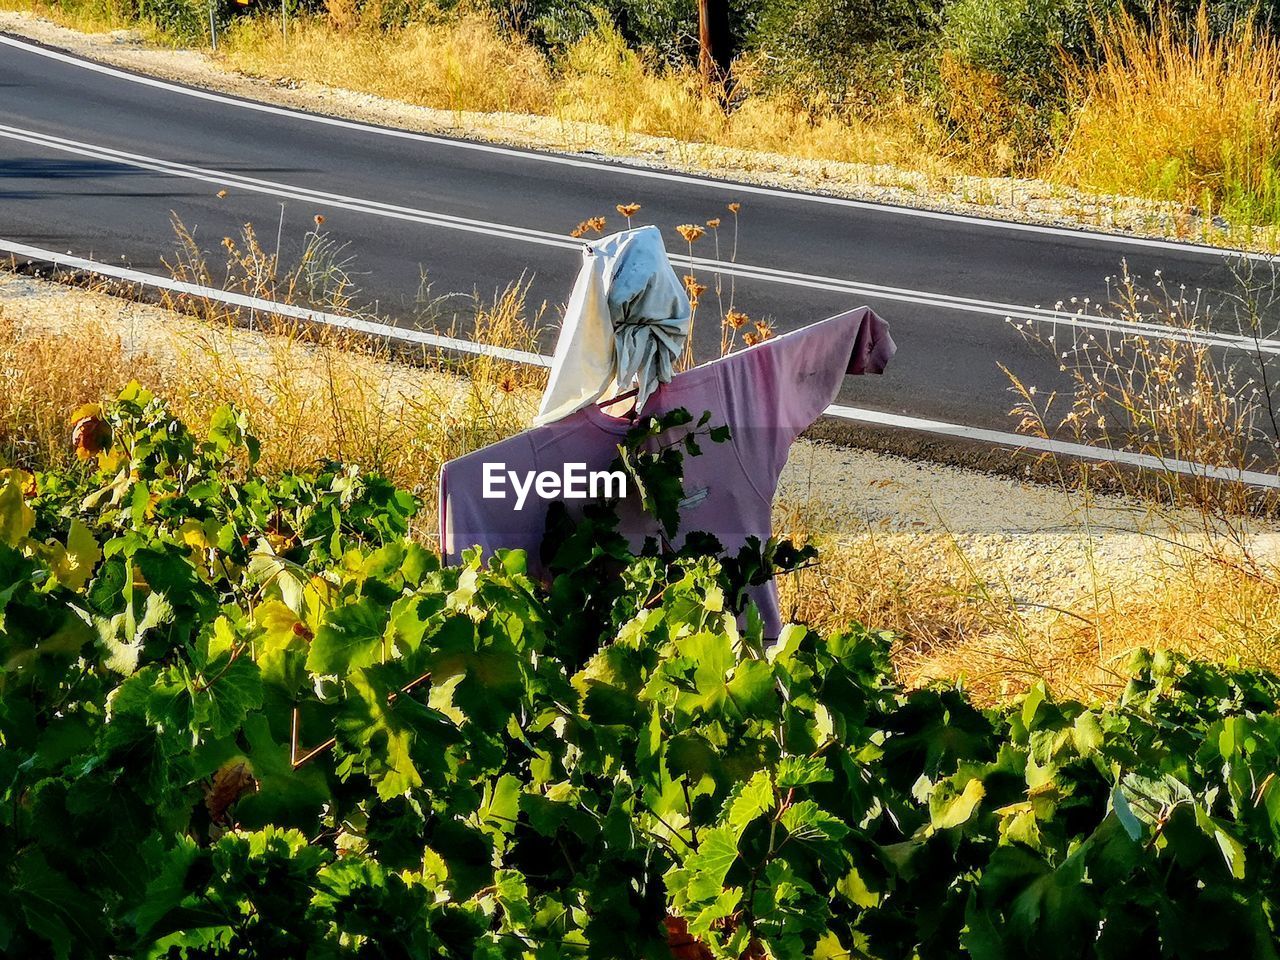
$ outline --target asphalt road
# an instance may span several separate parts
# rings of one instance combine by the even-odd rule
[[[1106,280],[1126,261],[1134,275],[1202,291],[1209,302],[1234,286],[1231,255],[1214,250],[928,213],[653,172],[588,157],[560,157],[340,122],[191,92],[41,53],[0,38],[0,238],[159,272],[174,249],[171,215],[179,217],[220,263],[220,239],[253,222],[272,247],[284,203],[284,255],[295,253],[318,213],[325,230],[353,256],[362,295],[395,323],[419,323],[425,279],[432,299],[457,291],[488,297],[518,277],[528,279],[532,303],[548,302],[550,320],[567,296],[580,259],[568,230],[587,216],[606,215],[611,229],[622,226],[614,204],[635,201],[643,206],[636,223],[658,223],[675,253],[682,247],[674,225],[720,216],[728,228],[727,202],[742,202],[736,266],[723,265],[726,289],[732,272],[737,307],[786,331],[865,302],[890,321],[900,352],[886,377],[847,379],[840,403],[1002,431],[1011,429],[1009,384],[1000,364],[1045,391],[1060,383],[1057,359],[1013,330],[1006,315],[1041,315],[1060,301],[1106,303],[1111,297]],[[1062,325],[1063,336],[1088,335],[1088,319]],[[710,239],[702,239],[694,254],[715,259]],[[719,335],[704,323],[701,336],[708,342]]]

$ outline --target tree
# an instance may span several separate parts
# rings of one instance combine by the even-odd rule
[[[728,76],[733,54],[729,17],[729,0],[699,0],[699,70],[706,83],[721,82]]]

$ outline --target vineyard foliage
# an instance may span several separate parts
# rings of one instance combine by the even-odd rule
[[[115,403],[77,415],[78,468],[56,473],[7,472],[0,487],[0,954],[16,957],[738,958],[876,958],[1275,957],[1280,845],[1280,681],[1267,674],[1142,653],[1118,702],[1094,706],[1055,701],[1041,686],[1002,710],[976,709],[958,686],[906,691],[894,682],[887,634],[857,626],[828,637],[793,625],[768,644],[755,616],[734,613],[745,587],[770,564],[807,562],[805,552],[770,543],[727,559],[704,539],[702,552],[628,554],[603,508],[575,528],[561,515],[550,587],[531,581],[519,553],[448,567],[407,535],[414,497],[352,467],[325,463],[309,473],[262,477],[244,418],[225,408],[198,437],[145,390],[131,385]],[[656,497],[664,462],[679,470],[667,450],[642,463]]]

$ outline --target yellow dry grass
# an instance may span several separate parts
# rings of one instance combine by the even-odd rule
[[[118,393],[131,379],[145,379],[164,391],[171,385],[171,378],[163,363],[145,351],[129,351],[118,332],[98,322],[88,321],[71,338],[25,336],[19,318],[0,308],[0,451],[6,464],[28,467],[67,462],[71,459],[67,417],[79,405]]]
[[[108,399],[134,379],[168,399],[175,414],[199,430],[223,403],[245,410],[262,445],[261,470],[302,469],[332,458],[384,474],[424,502],[415,533],[429,541],[434,537],[437,482],[442,463],[517,432],[527,423],[537,399],[529,373],[488,357],[457,361],[430,354],[418,355],[412,367],[393,359],[384,343],[341,331],[304,327],[289,322],[260,323],[252,332],[233,325],[210,305],[187,302],[181,307],[200,321],[173,324],[140,340],[99,314],[78,311],[50,330],[47,325],[30,329],[12,312],[0,312],[0,462],[34,468],[71,462],[67,415],[80,404]],[[475,317],[476,336],[500,344],[526,346],[523,288],[514,285]]]
[[[852,619],[899,632],[898,663],[907,682],[963,677],[982,699],[995,699],[1041,680],[1062,693],[1094,695],[1114,691],[1130,653],[1138,647],[1155,647],[1280,669],[1280,552],[1274,527],[1259,519],[1277,515],[1276,492],[1178,469],[1179,461],[1210,465],[1236,477],[1246,470],[1275,476],[1278,422],[1264,355],[1242,353],[1225,357],[1200,338],[1232,316],[1243,334],[1272,336],[1268,312],[1280,287],[1280,273],[1263,264],[1236,273],[1229,316],[1212,316],[1190,292],[1155,277],[1141,283],[1125,266],[1114,280],[1114,304],[1099,308],[1119,324],[1115,334],[1084,335],[1073,343],[1025,325],[1027,337],[1058,360],[1069,387],[1056,394],[1011,377],[1023,431],[1041,437],[1068,435],[1091,447],[1142,452],[1162,468],[1136,473],[1111,462],[1059,464],[1064,530],[1041,534],[1040,563],[1055,552],[1072,551],[1071,576],[1049,584],[1020,553],[1017,536],[993,540],[970,534],[854,532],[800,501],[782,514],[784,529],[819,546],[824,561],[783,585],[784,601],[802,620],[831,626]],[[1098,512],[1098,489],[1127,494],[1125,515]],[[1142,323],[1165,323],[1183,336],[1155,338],[1142,333]]]
[[[246,72],[314,81],[411,103],[458,111],[548,113],[554,102],[553,80],[544,58],[529,44],[502,36],[490,19],[474,13],[455,18],[385,30],[342,19],[303,18],[289,24],[287,39],[283,36],[278,19],[242,19],[225,36],[222,48],[228,63]]]
[[[1259,34],[1247,21],[1226,35],[1213,37],[1206,10],[1202,5],[1191,34],[1165,14],[1150,28],[1124,14],[1104,29],[1104,56],[1095,68],[1083,70],[1071,78],[1072,99],[1080,104],[1070,136],[1052,174],[1065,182],[1107,192],[1128,193],[1198,205],[1205,211],[1253,223],[1275,222],[1280,215],[1280,42]]]
[[[85,2],[64,3],[44,0],[3,0],[3,9],[30,13],[51,19],[64,26],[87,33],[98,33],[127,28],[137,29],[148,42],[167,46],[165,34],[151,23],[141,22],[136,18],[136,10],[132,4],[120,3],[115,0],[89,0]]]
[[[902,680],[909,685],[961,680],[980,702],[994,703],[1044,681],[1055,693],[1089,698],[1113,696],[1125,682],[1125,664],[1135,649],[1156,648],[1183,652],[1201,658],[1279,669],[1280,661],[1280,563],[1244,555],[1226,543],[1192,539],[1140,550],[1140,568],[1119,569],[1087,558],[1071,583],[1063,582],[1050,602],[1028,600],[1025,585],[1008,577],[999,564],[977,559],[974,544],[943,532],[854,534],[810,525],[803,504],[781,512],[779,531],[816,544],[821,562],[780,581],[783,614],[822,629],[837,629],[850,622],[871,624],[899,635],[894,658]]]
[[[444,462],[519,431],[529,420],[542,373],[482,354],[457,358],[424,349],[394,357],[387,342],[332,327],[314,327],[281,320],[258,322],[250,333],[236,328],[237,317],[218,301],[186,297],[165,302],[201,321],[174,342],[175,359],[186,376],[167,393],[180,413],[197,425],[222,403],[244,410],[260,434],[264,470],[298,469],[326,458],[354,463],[381,473],[424,499],[426,525],[434,512],[437,477]],[[183,223],[175,217],[178,250],[168,267],[176,278],[286,304],[305,304],[358,317],[357,289],[349,272],[353,259],[321,229],[323,217],[317,217],[296,264],[282,264],[279,253],[263,246],[252,224],[222,241],[225,260],[215,266]],[[465,317],[468,338],[478,343],[526,351],[535,350],[538,317],[528,318],[524,283],[516,282]]]
[[[518,112],[553,117],[568,124],[589,123],[610,130],[621,141],[634,134],[669,137],[680,141],[779,153],[800,158],[909,166],[941,177],[956,168],[943,154],[946,134],[919,106],[901,98],[887,102],[877,117],[863,121],[831,114],[814,116],[784,97],[752,94],[752,64],[746,60],[735,66],[735,110],[722,109],[722,91],[708,89],[694,69],[653,66],[627,45],[615,26],[601,19],[595,30],[551,64],[527,41],[504,32],[490,16],[474,12],[385,30],[338,6],[326,17],[314,17],[291,23],[286,41],[277,18],[241,19],[223,40],[222,53],[229,65],[250,74],[313,81],[429,107],[464,112]]]
[[[168,394],[178,414],[199,425],[222,403],[244,409],[262,441],[262,470],[302,469],[326,458],[354,464],[383,474],[423,499],[423,533],[432,533],[438,475],[444,462],[519,431],[529,419],[531,398],[516,376],[505,374],[504,365],[490,360],[466,364],[466,375],[408,376],[378,343],[342,332],[305,330],[289,323],[272,324],[248,346],[243,335],[226,329],[188,336],[176,345],[177,363],[188,372],[181,385],[171,385]],[[522,307],[518,292],[511,291],[497,305],[499,312]]]

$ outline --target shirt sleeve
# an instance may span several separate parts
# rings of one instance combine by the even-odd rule
[[[882,371],[896,348],[888,334],[888,325],[869,309],[864,307],[773,339],[720,361],[719,378],[726,421],[743,466],[763,497],[771,499],[792,443],[835,399],[846,374]]]

